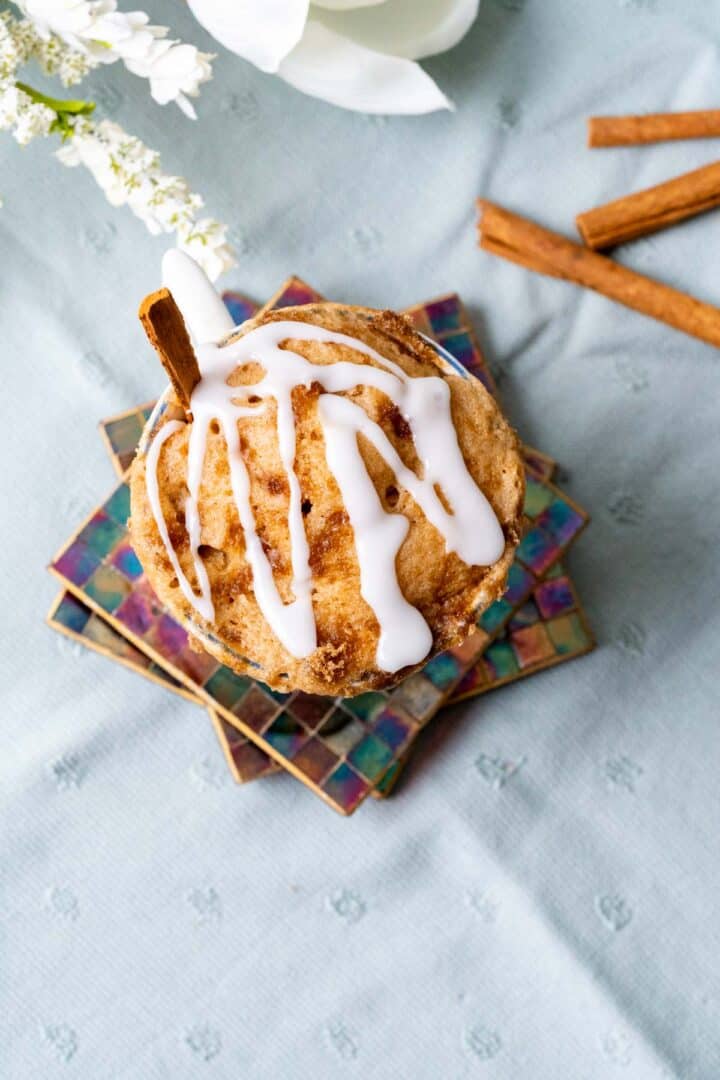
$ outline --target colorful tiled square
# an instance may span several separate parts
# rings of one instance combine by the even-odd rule
[[[254,731],[261,734],[278,714],[280,710],[279,704],[263,691],[259,684],[253,684],[248,691],[242,698],[242,714],[244,723]],[[221,670],[226,671],[223,667]]]
[[[228,723],[213,710],[207,709],[232,774],[237,783],[242,784],[270,775],[278,770],[274,761],[252,742],[244,737],[237,729]]]
[[[235,326],[239,326],[254,315],[257,311],[258,307],[254,302],[242,294],[235,291],[228,290],[222,293],[222,298],[233,320]]]
[[[556,565],[546,579],[533,589],[532,598],[520,611],[524,612],[531,608],[534,613],[532,624],[543,618],[542,635],[535,640],[539,643],[533,656],[529,647],[532,640],[525,637],[528,616],[516,612],[502,635],[489,644],[482,656],[464,678],[451,700],[450,704],[475,696],[588,653],[595,645],[574,589],[561,564]],[[408,753],[399,758],[384,774],[373,792],[376,797],[385,797],[391,793],[402,774]],[[548,598],[551,594],[554,602],[548,606]],[[513,633],[516,628],[520,634]]]
[[[443,690],[437,686],[422,673],[408,676],[398,688],[393,697],[394,704],[403,708],[422,721],[434,714],[445,696]]]
[[[84,584],[101,564],[101,558],[89,550],[85,545],[78,541],[73,541],[56,560],[55,569],[62,575],[66,577],[79,586]]]
[[[343,762],[321,783],[320,792],[333,807],[344,806],[346,814],[353,812],[370,791],[370,784],[365,780],[353,769],[347,763]]]
[[[124,527],[111,519],[104,511],[98,511],[90,520],[78,535],[78,542],[84,544],[88,549],[99,557],[104,558],[109,552],[115,548],[119,540],[123,538]]]
[[[67,633],[81,638],[82,632],[92,614],[91,609],[69,593],[61,592],[55,601],[47,618],[48,624],[63,633]]]
[[[525,626],[510,631],[510,639],[521,669],[536,666],[554,654],[553,644],[543,623],[539,622],[533,625]]]
[[[85,584],[86,592],[89,598],[93,599],[103,611],[111,613],[117,610],[130,594],[132,587],[131,582],[111,565],[100,564]]]
[[[381,778],[393,761],[393,750],[379,738],[369,733],[348,753],[348,762],[362,775],[372,783],[376,782]]]
[[[574,600],[572,587],[567,577],[558,577],[543,581],[534,591],[533,598],[540,614],[544,618],[552,618],[568,610],[574,606]]]
[[[483,654],[464,677],[452,697],[451,702],[468,698],[582,655],[592,650],[594,641],[571,581],[560,565],[555,576],[537,584],[528,603],[513,616],[503,634],[491,642]]]
[[[209,696],[216,702],[225,709],[234,712],[251,686],[251,680],[244,676],[239,675],[227,667],[220,666],[208,679],[204,687]]]
[[[319,784],[339,762],[339,757],[319,738],[311,737],[302,747],[295,756],[294,763],[303,773],[315,783]]]
[[[285,758],[293,759],[307,739],[307,735],[303,726],[292,718],[287,712],[280,714],[270,727],[265,730],[264,737],[271,747]]]
[[[123,543],[114,549],[111,560],[111,564],[115,567],[128,579],[132,581],[136,580],[142,576],[143,570],[138,558],[133,549],[129,543]]]
[[[145,404],[100,422],[100,431],[116,470],[118,476],[122,477],[133,460],[137,445],[143,429],[152,409],[152,404]]]
[[[557,655],[565,657],[575,654],[584,649],[589,637],[588,629],[582,615],[578,612],[548,620],[547,625],[548,634],[555,648]]]
[[[347,756],[366,734],[366,726],[340,709],[335,709],[316,734],[335,753],[340,757]]]
[[[416,729],[410,718],[402,710],[388,705],[375,717],[371,730],[395,751],[402,749],[412,738]]]

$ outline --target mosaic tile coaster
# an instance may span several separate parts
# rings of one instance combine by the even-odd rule
[[[388,693],[373,693],[344,701],[294,694],[289,697],[277,695],[190,649],[186,632],[159,606],[127,541],[128,489],[123,483],[57,556],[52,569],[65,583],[186,686],[194,688],[230,722],[240,728],[341,813],[351,813],[392,764],[405,753],[418,731],[434,714],[485,645],[490,632],[500,629],[505,614],[496,614],[494,627],[429,663],[423,671]],[[527,544],[525,573],[514,584],[514,603],[522,602],[534,583],[534,574],[546,571],[552,561],[560,556],[585,522],[581,512],[548,486],[533,496],[532,481],[528,486],[530,517],[537,517],[536,526],[522,543]]]
[[[53,629],[94,651],[127,667],[131,670],[198,705],[203,705],[199,698],[137,648],[103,618],[71,593],[64,591],[56,598],[46,618],[47,624]],[[232,732],[232,776],[240,784],[275,773],[279,768],[274,761],[227,724],[220,728],[221,722],[211,709],[207,709],[213,721],[214,730],[224,731],[220,741],[226,758],[229,752],[224,726]],[[244,750],[239,744],[247,744],[249,750]]]
[[[534,589],[525,604],[514,612],[503,633],[495,637],[477,662],[462,679],[450,701],[454,703],[483,693],[587,653],[594,648],[595,642],[574,586],[561,564],[557,564]]]
[[[463,305],[457,294],[447,294],[423,304],[415,305],[406,312],[420,331],[441,341],[494,392],[495,386],[471,328]],[[100,429],[117,474],[122,476],[133,459],[137,443],[152,408],[152,402],[100,422]],[[322,297],[304,281],[295,277],[285,282],[261,310],[318,302]],[[226,291],[222,296],[237,326],[257,312],[257,304],[238,292]],[[241,751],[243,736],[217,717],[216,729],[219,733],[224,752],[229,759],[237,758]],[[526,456],[539,476],[550,479],[554,470],[554,461],[539,452],[526,450]],[[225,729],[234,732],[233,751],[231,755],[224,733]],[[243,751],[250,758],[263,753],[250,743],[251,750]],[[266,772],[272,771],[274,764],[268,759],[265,764]]]
[[[406,311],[419,331],[442,341],[466,366],[480,377],[492,392],[496,391],[492,377],[470,326],[468,316],[458,294],[450,293],[422,304],[415,305]],[[122,476],[132,459],[142,430],[152,407],[150,403],[100,422],[100,428],[116,472]],[[309,284],[296,277],[289,279],[267,303],[262,310],[321,301],[322,297]],[[237,325],[252,316],[259,309],[254,302],[239,292],[224,292],[223,298]],[[550,480],[555,470],[554,460],[532,448],[525,447],[525,458],[537,478]],[[219,719],[215,727],[219,731],[224,752],[228,757],[229,751],[223,732],[223,725]],[[235,758],[243,736],[236,733],[234,737]],[[267,772],[273,771],[274,765],[269,758],[265,766]],[[262,751],[247,751],[249,757]],[[393,773],[399,773],[399,769],[393,767]]]
[[[234,781],[239,784],[244,784],[254,780],[264,778],[283,771],[278,764],[259,747],[240,732],[238,728],[230,724],[213,709],[208,707],[207,711]]]

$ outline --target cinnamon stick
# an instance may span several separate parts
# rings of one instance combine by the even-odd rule
[[[714,137],[720,136],[720,110],[703,110],[699,111],[622,116],[611,116],[591,117],[588,122],[588,146],[592,148],[646,144],[665,141]]]
[[[169,291],[163,288],[147,296],[140,305],[138,314],[150,342],[156,350],[177,397],[189,414],[192,391],[201,378],[197,360],[181,313]]]
[[[720,205],[720,162],[716,162],[685,174],[658,185],[624,197],[580,214],[576,218],[576,225],[586,245],[598,251],[655,232],[668,226],[716,207]]]
[[[593,290],[627,307],[647,315],[708,343],[720,347],[720,310],[691,296],[627,268],[612,260],[522,217],[484,200],[478,200],[481,215],[479,224],[481,248],[537,272],[566,280]]]

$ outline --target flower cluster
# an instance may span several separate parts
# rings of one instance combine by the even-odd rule
[[[93,66],[86,55],[69,47],[53,35],[41,34],[29,18],[17,19],[6,10],[0,13],[0,83],[11,78],[20,66],[32,59],[36,60],[40,67],[46,74],[59,77],[64,86],[70,86],[80,81]]]
[[[143,221],[151,233],[176,232],[179,247],[193,256],[213,279],[234,264],[232,252],[226,242],[226,227],[209,218],[198,219],[197,215],[203,205],[202,197],[191,191],[183,178],[161,172],[159,156],[137,138],[129,135],[116,123],[106,120],[97,123],[82,116],[75,124],[73,136],[56,154],[68,166],[83,165],[88,168],[112,205],[117,206],[125,204]]]
[[[12,129],[14,137],[20,145],[27,145],[34,136],[49,134],[56,120],[55,112],[42,103],[34,102],[30,95],[15,85],[9,85],[0,94],[0,129]]]
[[[73,53],[82,55],[90,67],[122,60],[129,71],[149,80],[152,97],[162,105],[174,100],[188,116],[195,118],[195,112],[188,98],[197,96],[201,84],[211,78],[211,55],[200,52],[196,47],[167,39],[168,28],[151,25],[145,12],[118,12],[116,0],[18,0],[19,5],[42,39],[63,42]]]
[[[213,219],[198,216],[204,203],[183,178],[162,172],[159,155],[112,121],[93,119],[93,102],[51,98],[16,78],[21,67],[34,60],[45,74],[58,77],[63,86],[76,85],[93,67],[121,60],[128,70],[149,80],[152,97],[162,105],[174,101],[188,116],[196,117],[188,98],[196,96],[200,85],[211,77],[210,57],[193,46],[168,39],[166,27],[151,26],[144,12],[121,13],[115,0],[17,0],[24,18],[0,10],[0,128],[11,132],[18,143],[25,146],[33,138],[59,131],[64,142],[56,157],[67,166],[85,165],[114,206],[128,205],[153,234],[175,232],[178,245],[192,255],[213,279],[236,262],[226,241],[226,227]]]

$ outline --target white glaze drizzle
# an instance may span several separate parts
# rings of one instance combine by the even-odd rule
[[[378,430],[361,408],[344,399],[326,394],[320,397],[318,404],[326,447],[327,463],[338,484],[353,531],[360,573],[360,593],[376,615],[380,629],[376,657],[377,666],[384,671],[397,671],[425,656],[432,646],[432,634],[422,614],[406,600],[399,586],[395,569],[397,554],[408,532],[409,522],[403,515],[385,513],[360,451],[357,435],[362,430],[365,435],[365,424],[351,417],[348,424],[342,405],[358,412],[369,425]]]
[[[201,541],[199,497],[208,428],[213,419],[219,422],[227,444],[233,496],[243,531],[256,600],[267,622],[287,651],[297,659],[308,656],[317,646],[308,545],[302,516],[300,487],[295,472],[296,433],[291,394],[294,388],[319,383],[325,392],[319,397],[318,412],[324,435],[328,465],[340,489],[354,534],[363,597],[377,618],[380,629],[376,661],[381,670],[393,672],[422,660],[432,646],[432,633],[420,612],[406,601],[398,585],[395,561],[410,524],[402,515],[385,513],[358,447],[359,434],[369,440],[444,539],[447,552],[456,552],[469,566],[495,563],[504,550],[504,536],[493,510],[468,471],[457,440],[448,384],[437,376],[410,378],[400,367],[358,339],[298,320],[277,320],[259,327],[228,345],[200,344],[196,348],[202,378],[191,395],[193,422],[189,437],[186,524],[200,595],[196,594],[180,567],[162,515],[157,482],[157,464],[163,443],[184,425],[172,420],[160,429],[147,454],[147,488],[151,508],[184,596],[205,620],[213,622],[214,612],[208,576],[198,551]],[[238,418],[257,415],[265,408],[248,405],[248,396],[275,401],[280,454],[290,491],[288,516],[293,599],[285,604],[277,590],[271,566],[257,533],[250,497],[250,480],[239,446]],[[216,304],[198,284],[202,271],[189,259],[190,266],[173,258],[164,275],[196,343],[209,331],[227,335],[227,320],[216,310]],[[423,470],[422,478],[406,467],[383,431],[357,404],[336,395],[359,386],[372,386],[388,396],[408,423]],[[314,364],[282,344],[294,339],[348,346],[380,366],[344,361],[328,365]],[[230,388],[226,381],[239,365],[256,362],[265,370],[259,383]],[[440,484],[452,511],[448,514],[434,488]]]
[[[197,574],[201,589],[201,597],[196,596],[182,569],[170,539],[161,504],[157,474],[157,468],[162,447],[171,436],[182,429],[185,425],[176,419],[165,423],[151,444],[147,453],[146,468],[146,486],[151,509],[162,540],[182,591],[188,600],[205,619],[211,620],[213,616],[213,606],[209,600],[210,588],[206,570],[203,563],[195,554],[199,543],[198,514],[195,506],[190,506],[191,520],[189,526],[187,514],[189,498],[186,503],[186,521]]]
[[[162,282],[170,291],[184,319],[189,334],[194,344],[220,340],[234,329],[234,324],[227,308],[202,268],[188,255],[178,249],[169,249],[162,259]]]

